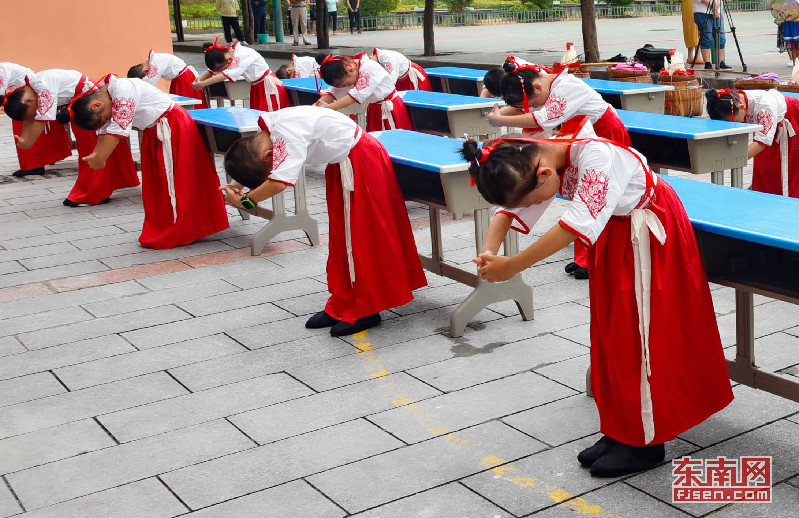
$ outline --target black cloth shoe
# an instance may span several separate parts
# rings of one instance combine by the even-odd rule
[[[573,274],[573,272],[579,268],[579,267],[580,266],[573,262],[569,262],[564,268],[565,272],[568,274]]]
[[[100,201],[100,204],[107,204],[107,203],[111,202],[111,196]]]
[[[579,453],[577,458],[580,463],[581,464],[586,467],[590,467],[601,457],[609,452],[618,442],[610,437],[604,435],[592,446],[585,449]]]
[[[382,319],[379,313],[375,313],[358,319],[352,324],[346,322],[340,321],[331,327],[331,336],[344,336],[353,334],[376,326],[380,324]]]
[[[17,177],[22,177],[30,175],[44,175],[45,171],[44,167],[35,168],[26,170],[18,170],[13,173],[12,172],[12,176]]]
[[[339,322],[341,322],[335,319],[324,311],[320,311],[308,319],[305,324],[305,328],[316,329],[330,327]]]
[[[713,64],[709,62],[705,62],[704,68],[707,70],[709,70],[713,69]]]
[[[81,204],[68,199],[63,199],[63,205],[70,207],[77,207]]]
[[[589,270],[586,268],[582,267],[578,267],[573,273],[575,279],[581,280],[585,280],[589,278]]]
[[[594,462],[590,470],[591,475],[604,478],[618,477],[643,471],[651,468],[662,462],[665,457],[665,448],[663,443],[642,447],[635,447],[616,442],[610,451]]]
[[[729,70],[733,68],[733,67],[728,65],[723,61],[722,61],[719,66],[719,69],[724,70]]]

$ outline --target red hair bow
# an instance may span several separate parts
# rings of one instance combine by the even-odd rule
[[[206,53],[210,50],[215,49],[223,50],[225,51],[230,50],[230,47],[229,47],[225,45],[218,44],[218,38],[220,37],[216,37],[212,45],[211,46],[204,49]]]

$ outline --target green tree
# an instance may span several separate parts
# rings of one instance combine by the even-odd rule
[[[390,12],[396,9],[399,3],[399,0],[361,0],[360,8],[362,17],[369,16],[374,16]]]
[[[521,0],[521,2],[525,8],[530,9],[551,9],[553,6],[553,0]]]
[[[450,12],[462,12],[465,8],[471,6],[475,0],[443,0],[444,3],[448,8]]]

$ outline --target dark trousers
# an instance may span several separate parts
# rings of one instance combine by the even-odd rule
[[[352,11],[348,11],[351,32],[356,29],[360,32],[361,30],[360,14],[360,10],[354,12]]]
[[[337,11],[329,11],[329,23],[330,29],[334,32],[336,32],[337,28]]]
[[[254,15],[254,24],[255,34],[266,34],[266,15]]]
[[[238,17],[227,17],[221,16],[222,21],[225,40],[229,43],[232,43],[231,28],[232,28],[236,35],[236,39],[240,41],[244,41],[245,39],[239,24]]]

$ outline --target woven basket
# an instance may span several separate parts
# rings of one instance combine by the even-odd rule
[[[590,78],[590,66],[586,65],[581,65],[578,71],[571,72],[575,77],[582,78]]]
[[[652,83],[651,73],[647,70],[638,71],[624,70],[613,70],[611,65],[607,67],[610,80],[643,83]]]
[[[777,86],[777,90],[785,92],[788,92],[799,93],[799,85],[783,85],[781,84]]]
[[[702,114],[703,106],[702,91],[699,82],[694,76],[688,75],[667,75],[661,74],[658,79],[658,84],[674,86],[674,90],[665,92],[665,108],[664,113],[668,115],[685,116],[698,116]]]
[[[734,89],[749,90],[765,90],[777,88],[779,86],[777,81],[769,80],[736,80],[733,85]]]

